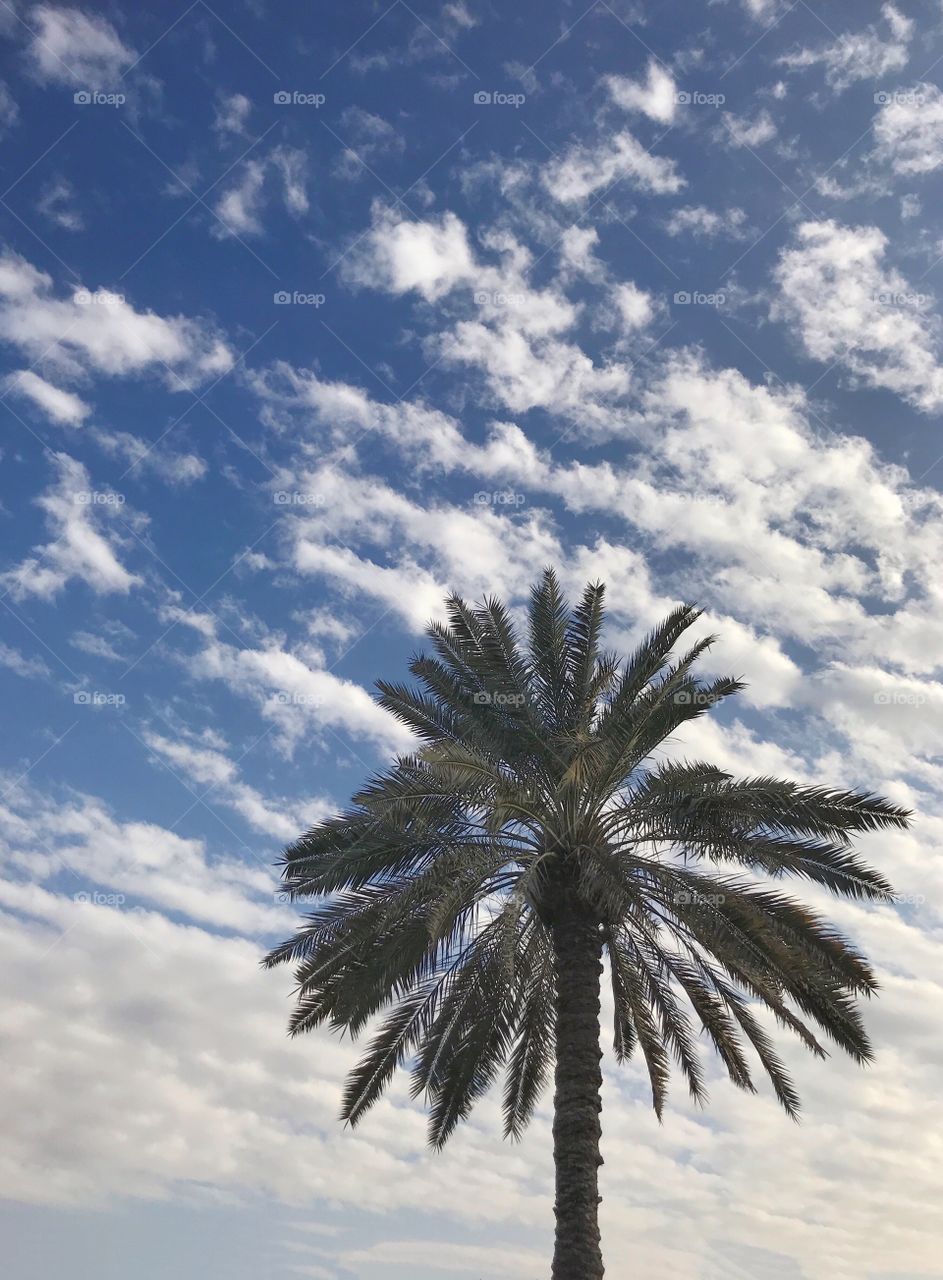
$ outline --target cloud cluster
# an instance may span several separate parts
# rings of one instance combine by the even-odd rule
[[[45,83],[72,85],[82,89],[103,91],[114,89],[121,76],[138,58],[136,51],[124,43],[111,23],[103,17],[90,15],[76,8],[39,4],[29,10],[29,23],[32,33],[28,54],[37,77]]]
[[[80,381],[92,373],[120,378],[154,372],[173,389],[188,389],[228,372],[233,363],[233,355],[212,324],[181,316],[162,317],[149,310],[137,311],[124,295],[108,289],[75,288],[68,296],[56,297],[52,278],[15,253],[7,252],[0,257],[0,339],[66,381]],[[52,401],[47,391],[45,401],[47,408]]]
[[[44,513],[51,540],[35,549],[29,556],[0,576],[3,586],[16,598],[35,596],[47,600],[57,596],[73,579],[85,583],[98,595],[127,593],[141,580],[124,566],[119,558],[121,535],[114,527],[125,497],[106,490],[96,490],[84,465],[66,453],[57,453],[52,460],[57,477],[36,501]]]
[[[342,364],[326,340],[249,352],[236,372],[230,338],[197,312],[168,315],[109,291],[65,288],[13,251],[0,258],[0,338],[16,357],[2,397],[30,429],[43,417],[69,451],[43,455],[24,494],[0,593],[29,604],[70,658],[141,683],[114,733],[156,785],[100,797],[114,756],[87,749],[82,786],[44,790],[11,776],[0,788],[0,955],[19,996],[2,1010],[13,1036],[0,1189],[37,1204],[96,1206],[127,1198],[270,1195],[311,1215],[312,1201],[363,1209],[363,1186],[390,1226],[385,1239],[309,1241],[293,1260],[298,1274],[537,1274],[551,1224],[547,1109],[521,1151],[501,1148],[496,1099],[489,1098],[443,1158],[426,1156],[420,1110],[400,1084],[354,1136],[333,1126],[342,1075],[356,1051],[325,1034],[291,1046],[282,1033],[290,977],[259,971],[258,956],[294,919],[276,892],[272,864],[282,844],[341,804],[358,779],[413,742],[367,688],[378,662],[392,676],[448,590],[505,596],[517,617],[540,565],[557,563],[569,593],[596,576],[610,586],[607,643],[624,652],[679,599],[696,599],[719,640],[709,669],[745,677],[749,687],[728,715],[696,722],[666,750],[748,774],[766,771],[875,788],[920,811],[919,828],[864,847],[906,897],[878,908],[811,898],[877,958],[884,992],[868,1013],[880,1054],[871,1073],[792,1058],[811,1122],[795,1132],[766,1097],[742,1099],[710,1067],[714,1106],[705,1117],[676,1095],[662,1130],[648,1112],[642,1069],[607,1070],[604,1231],[644,1274],[858,1280],[861,1275],[935,1274],[939,1047],[943,994],[936,976],[943,915],[942,497],[932,480],[862,432],[848,406],[906,418],[928,439],[943,401],[940,314],[918,273],[933,254],[931,201],[908,190],[943,166],[943,94],[931,83],[894,87],[916,44],[913,19],[890,4],[858,31],[826,38],[816,16],[794,48],[789,0],[711,7],[711,21],[757,19],[731,53],[698,36],[664,62],[637,46],[625,71],[596,73],[584,98],[560,40],[524,75],[534,131],[565,140],[534,159],[522,112],[502,134],[496,103],[486,152],[470,133],[409,189],[414,120],[406,108],[338,106],[339,153],[301,138],[302,114],[282,113],[285,141],[240,160],[215,195],[219,236],[261,237],[282,205],[305,272],[333,263]],[[875,136],[819,178],[823,196],[894,195],[837,221],[771,213],[761,153],[798,193],[819,164],[815,138],[793,138],[794,80],[780,69],[821,71],[841,111],[863,96]],[[112,378],[175,390],[204,387],[233,369],[254,453],[249,469],[217,442],[172,445],[118,411],[103,389]],[[96,13],[41,4],[30,12],[32,83],[108,89],[138,58],[129,35]],[[408,70],[438,91],[467,88],[453,49],[480,19],[450,3],[397,44],[402,5],[380,17],[392,30],[383,54],[367,38],[349,54],[355,77]],[[236,154],[263,109],[234,75],[203,94],[208,140]],[[48,233],[82,241],[83,190],[39,173],[32,204]],[[191,608],[164,574],[192,551],[186,510],[214,528],[193,562],[219,561],[219,576]],[[16,697],[62,694],[49,662],[18,638],[0,653]],[[326,246],[309,233],[313,188],[330,174],[354,212]],[[672,302],[681,261],[693,278],[728,280],[725,312]],[[730,111],[682,110],[678,81],[717,87],[722,66]],[[755,353],[779,351],[810,391],[756,368]],[[433,1202],[446,1241],[429,1245],[415,1215]],[[388,163],[391,186],[423,212],[370,196]],[[142,569],[132,530],[145,527],[159,557]],[[561,107],[562,134],[539,128],[549,99]],[[0,87],[0,124],[18,125],[16,101]],[[740,93],[755,66],[785,77]],[[176,488],[146,511],[152,477]],[[100,478],[121,469],[133,503]]]
[[[873,22],[860,31],[841,34],[832,42],[817,48],[806,48],[781,56],[779,64],[795,69],[824,65],[826,82],[838,94],[859,80],[873,80],[903,70],[909,61],[909,43],[914,33],[915,23],[892,4],[886,2],[882,7],[883,29]]]
[[[774,301],[773,315],[795,325],[805,350],[813,359],[842,367],[869,386],[887,388],[924,412],[933,412],[943,403],[940,320],[931,308],[933,298],[909,282],[899,271],[884,262],[889,239],[877,226],[851,227],[832,221],[802,223],[797,229],[795,246],[783,251],[775,275],[780,290]]]

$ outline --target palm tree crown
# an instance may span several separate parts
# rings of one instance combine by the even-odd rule
[[[675,609],[624,662],[601,650],[604,587],[591,583],[571,611],[551,569],[532,592],[526,645],[519,640],[507,610],[494,598],[474,609],[455,595],[447,601],[448,625],[432,624],[427,631],[435,656],[418,655],[409,666],[420,687],[378,681],[378,702],[417,734],[417,749],[362,787],[349,810],[313,828],[285,852],[282,878],[293,898],[316,900],[295,936],[269,954],[266,964],[297,964],[297,1000],[289,1030],[299,1034],[325,1023],[355,1036],[371,1026],[369,1045],[346,1085],[341,1116],[355,1124],[381,1095],[397,1067],[409,1067],[414,1094],[429,1100],[431,1142],[439,1147],[505,1067],[504,1104],[506,1134],[518,1136],[531,1116],[559,1049],[561,989],[571,968],[559,960],[569,921],[584,929],[596,974],[605,955],[614,1004],[614,1049],[620,1062],[640,1052],[660,1114],[673,1061],[698,1102],[706,1097],[697,1033],[704,1032],[736,1086],[754,1091],[751,1048],[787,1114],[796,1115],[800,1101],[757,1010],[764,1007],[815,1054],[823,1055],[822,1034],[861,1063],[872,1055],[855,999],[876,989],[865,958],[827,922],[768,883],[791,874],[855,899],[887,899],[892,886],[858,858],[847,841],[853,833],[906,824],[907,813],[874,796],[762,777],[737,780],[707,762],[652,762],[653,755],[679,728],[743,687],[736,678],[698,679],[694,666],[713,640],[701,639],[679,657],[672,651],[700,614],[691,605]]]

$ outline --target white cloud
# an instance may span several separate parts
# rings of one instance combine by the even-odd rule
[[[214,208],[218,219],[213,226],[213,233],[216,237],[261,235],[264,231],[263,214],[270,198],[269,176],[275,174],[285,207],[292,216],[299,217],[308,211],[309,203],[306,189],[307,169],[307,157],[300,149],[280,145],[262,159],[250,159],[244,163],[239,180],[222,193]]]
[[[4,643],[0,643],[0,665],[11,671],[22,678],[48,678],[51,674],[47,664],[40,658],[25,655]]]
[[[252,107],[250,100],[243,93],[221,94],[217,105],[213,128],[220,133],[244,134],[246,130],[245,126]]]
[[[722,116],[728,142],[735,147],[757,148],[777,135],[777,127],[769,111],[764,108],[755,117],[737,116],[727,111]]]
[[[677,106],[677,91],[673,75],[654,59],[649,60],[645,83],[620,76],[607,76],[604,81],[610,96],[615,104],[628,111],[639,112],[662,124],[670,124],[675,117]]]
[[[422,446],[421,466],[454,465],[466,443],[456,423],[444,413],[410,400],[387,404],[374,401],[360,389],[349,384],[325,381],[308,370],[297,371],[285,362],[278,362],[268,370],[247,375],[249,383],[265,404],[265,419],[272,426],[290,433],[298,441],[298,416],[305,434],[300,444],[308,437],[317,448],[325,441],[340,447],[370,431],[379,431],[404,448],[411,442]],[[298,414],[285,425],[279,416],[282,410],[293,410]],[[295,483],[291,478],[286,478],[285,486]]]
[[[124,70],[137,59],[136,52],[122,42],[114,27],[103,17],[91,16],[78,9],[40,4],[30,10],[29,17],[34,33],[28,50],[35,74],[44,82],[67,84],[88,89],[104,90],[114,87]]]
[[[914,32],[914,23],[891,4],[886,2],[881,10],[886,29],[882,30],[875,22],[860,31],[840,35],[833,42],[816,49],[804,49],[782,56],[778,63],[793,68],[804,68],[820,64],[824,66],[826,82],[838,94],[859,80],[874,79],[904,69],[909,59],[909,42]]]
[[[203,840],[182,837],[178,832],[147,821],[120,821],[99,798],[81,794],[58,800],[31,789],[18,789],[8,794],[8,807],[0,811],[0,860],[9,872],[28,872],[33,885],[52,883],[61,876],[70,895],[77,894],[80,907],[100,893],[120,894],[130,906],[130,899],[224,929],[252,934],[283,928],[290,917],[275,901],[275,868],[234,856],[211,859]],[[195,802],[192,792],[203,793],[205,785],[180,792],[181,814]],[[275,842],[282,838],[279,830],[269,832]],[[205,802],[209,808],[216,802],[212,792]],[[224,833],[232,845],[232,833]]]
[[[498,1101],[486,1099],[441,1155],[426,1152],[421,1112],[400,1081],[353,1135],[334,1121],[342,1079],[358,1049],[323,1032],[300,1044],[283,1035],[288,975],[260,971],[257,932],[283,928],[284,910],[271,904],[268,868],[211,859],[203,844],[144,823],[121,823],[90,796],[57,809],[32,797],[2,822],[11,874],[0,882],[0,952],[8,987],[19,994],[4,1010],[17,1032],[9,1048],[0,1190],[28,1203],[82,1207],[126,1197],[164,1200],[197,1183],[223,1195],[263,1194],[303,1209],[308,1224],[314,1198],[362,1210],[364,1184],[387,1223],[433,1203],[446,1240],[436,1255],[409,1230],[346,1242],[330,1233],[294,1258],[352,1269],[403,1267],[422,1276],[472,1267],[470,1274],[530,1274],[534,1264],[520,1236],[547,1241],[551,1229],[549,1119],[545,1100],[521,1149],[500,1142]],[[932,1275],[937,1255],[933,1215],[939,1106],[937,1096],[940,991],[933,942],[893,909],[837,904],[834,914],[882,962],[882,997],[866,1011],[879,1043],[879,1060],[866,1074],[837,1058],[820,1065],[784,1046],[805,1101],[807,1124],[795,1128],[780,1114],[768,1093],[746,1099],[708,1069],[713,1095],[709,1117],[693,1109],[676,1086],[663,1126],[650,1115],[639,1062],[618,1070],[606,1053],[603,1232],[613,1256],[630,1247],[637,1268],[690,1280],[705,1276],[773,1274],[771,1268],[800,1267],[810,1280],[854,1280],[864,1273],[894,1272],[905,1249],[908,1267]],[[713,721],[701,721],[709,755],[753,769],[768,765],[763,742],[736,725],[726,739]],[[187,922],[131,905],[137,900],[164,905]],[[94,898],[98,886],[128,898],[111,906]],[[49,876],[67,860],[66,885],[57,893]],[[759,1237],[783,1253],[760,1259],[754,1248]],[[682,1212],[692,1231],[683,1239],[670,1229]],[[901,863],[921,850],[892,842]],[[61,1088],[63,1062],[68,1064],[69,1089]]]
[[[36,207],[38,212],[56,226],[69,231],[78,231],[84,229],[84,221],[80,212],[75,207],[75,193],[70,183],[60,178],[51,183],[44,189]]]
[[[488,388],[497,403],[513,413],[522,413],[535,408],[547,409],[587,430],[604,430],[611,424],[614,406],[628,393],[632,375],[625,365],[608,361],[597,364],[577,345],[554,339],[535,341],[512,327],[490,327],[478,322],[463,321],[437,339],[436,348],[446,366],[478,368],[485,374]]]
[[[494,423],[484,444],[463,440],[458,422],[420,406],[376,404],[357,387],[325,383],[283,367],[255,385],[266,404],[294,416],[279,426],[301,444],[317,460],[326,441],[382,435],[414,468],[435,462],[453,472],[466,472],[489,499],[482,514],[501,515],[503,523],[484,523],[473,542],[465,510],[445,508],[422,518],[407,500],[381,484],[345,476],[342,468],[315,467],[294,477],[289,485],[319,496],[318,512],[293,522],[292,534],[309,570],[341,583],[346,572],[356,576],[359,589],[393,605],[416,628],[435,603],[436,584],[463,582],[472,594],[483,587],[472,562],[454,558],[435,541],[440,529],[450,529],[447,547],[471,545],[487,564],[499,554],[480,536],[489,530],[526,563],[500,584],[510,594],[527,578],[526,560],[573,560],[576,549],[519,542],[521,515],[545,494],[580,516],[598,513],[622,523],[627,541],[644,534],[662,546],[685,550],[707,567],[708,601],[727,614],[736,600],[738,624],[762,618],[775,636],[828,645],[875,662],[888,653],[914,671],[928,671],[928,659],[943,643],[943,614],[931,593],[907,597],[904,583],[928,581],[943,550],[943,500],[930,489],[915,490],[904,470],[882,464],[862,440],[835,434],[821,438],[813,407],[799,390],[754,386],[735,370],[712,370],[694,353],[671,352],[609,414],[607,435],[619,440],[629,428],[641,448],[627,462],[554,461],[514,423]],[[786,696],[781,655],[769,655],[755,697]],[[580,563],[580,572],[613,574],[619,591],[640,574],[611,560],[597,566]],[[401,548],[395,570],[355,551],[361,542]],[[628,597],[651,623],[662,610],[659,602]],[[882,613],[869,619],[865,604],[875,597],[886,602]],[[522,505],[501,505],[500,494],[520,494]],[[765,652],[762,644],[752,645],[754,660]],[[350,551],[327,545],[336,536]]]
[[[162,317],[150,311],[137,311],[122,295],[106,290],[75,289],[69,297],[55,298],[51,278],[20,256],[7,251],[0,259],[0,339],[68,376],[79,378],[91,370],[118,377],[156,370],[166,377],[172,389],[184,389],[225,372],[233,363],[232,353],[210,324],[182,316]]]
[[[785,0],[743,0],[744,7],[749,14],[758,20],[765,21],[774,17],[783,9]]]
[[[0,81],[0,138],[4,132],[16,124],[19,117],[18,105],[11,95],[8,87],[5,82]]]
[[[346,146],[334,166],[334,173],[346,180],[355,180],[368,175],[367,166],[372,166],[376,160],[404,151],[405,140],[402,134],[384,118],[357,106],[351,106],[344,109],[340,118],[340,133]]]
[[[45,599],[54,598],[73,578],[84,582],[97,594],[126,593],[140,580],[121,565],[116,553],[115,540],[102,531],[106,520],[118,510],[115,499],[118,495],[94,490],[86,468],[79,462],[63,453],[53,455],[58,478],[36,501],[45,513],[53,540],[37,549],[20,564],[2,574],[0,578],[16,599],[32,595]]]
[[[930,309],[931,297],[919,293],[899,272],[884,263],[888,238],[876,227],[851,227],[828,221],[802,224],[797,230],[798,245],[783,252],[775,275],[780,291],[772,309],[775,317],[796,325],[804,348],[812,358],[829,364],[838,363],[866,385],[888,389],[924,412],[932,412],[943,403],[940,320]]]
[[[80,630],[71,635],[69,641],[71,646],[90,656],[111,662],[129,663],[127,657],[118,652],[113,643],[103,635],[99,635]],[[110,630],[115,631],[120,630],[112,623]],[[130,631],[127,638],[130,638]]]
[[[668,234],[674,237],[689,235],[695,239],[741,239],[748,233],[746,226],[747,216],[743,209],[735,206],[722,212],[711,210],[702,205],[683,207],[672,212],[666,221],[665,228]]]
[[[472,282],[478,274],[464,224],[453,214],[446,212],[439,221],[418,222],[399,218],[393,212],[378,210],[371,228],[345,260],[343,267],[344,276],[349,282],[395,293],[418,291],[427,301],[434,301],[450,291],[458,284]]]
[[[213,639],[185,663],[190,676],[198,679],[222,681],[231,691],[256,703],[264,718],[272,722],[279,732],[278,741],[282,749],[290,753],[298,742],[312,735],[324,736],[331,745],[340,744],[349,750],[348,735],[371,744],[385,753],[405,749],[412,739],[371,697],[359,684],[335,675],[321,665],[320,655],[304,648],[292,653],[272,642],[263,647],[238,649]]]
[[[922,210],[922,204],[919,198],[912,192],[901,197],[900,202],[900,216],[903,221],[908,221],[919,216]]]
[[[614,296],[623,327],[626,331],[632,331],[646,327],[654,317],[655,311],[652,295],[630,281],[617,286],[614,291]]]
[[[6,383],[7,394],[15,393],[24,396],[40,409],[52,422],[73,426],[81,425],[91,412],[91,407],[76,394],[55,386],[36,374],[33,370],[28,369],[16,372],[8,376]]]
[[[583,276],[591,280],[600,280],[606,276],[606,268],[596,255],[595,251],[599,243],[599,235],[595,227],[581,227],[574,225],[565,230],[560,240],[559,250],[562,266],[566,275]]]
[[[416,503],[378,479],[350,475],[333,465],[306,472],[299,487],[322,494],[323,502],[315,514],[290,518],[287,529],[294,567],[302,573],[323,575],[342,591],[366,593],[396,612],[413,629],[421,629],[432,615],[439,616],[449,587],[478,598],[486,591],[518,596],[533,575],[532,566],[559,558],[559,544],[539,512],[524,512],[513,522],[504,516],[508,506],[518,509],[511,493],[489,493],[464,507]],[[383,551],[382,557],[359,556],[350,548],[359,544]]]
[[[574,144],[561,158],[550,163],[543,172],[543,181],[546,188],[555,199],[565,204],[580,202],[624,179],[633,188],[651,194],[675,194],[686,185],[684,178],[678,173],[674,161],[669,158],[652,155],[629,131],[620,131],[593,145]]]
[[[943,94],[936,85],[921,81],[911,89],[887,94],[874,121],[875,157],[898,175],[921,175],[931,173],[943,166]]]
[[[306,190],[307,160],[306,154],[297,148],[277,147],[271,156],[271,162],[280,174],[283,185],[283,195],[285,206],[292,215],[299,216],[307,212],[309,208],[309,202]]]
[[[344,1071],[352,1065],[358,1049],[325,1034],[303,1045],[285,1036],[287,974],[260,971],[260,943],[170,921],[158,911],[72,900],[71,894],[93,886],[97,861],[61,894],[13,880],[0,880],[0,953],[8,981],[20,995],[10,1015],[19,1030],[3,1104],[4,1147],[0,1163],[0,1191],[26,1203],[101,1207],[118,1198],[164,1199],[198,1183],[229,1196],[260,1192],[299,1208],[322,1196],[336,1204],[362,1206],[363,1186],[371,1184],[374,1209],[394,1213],[435,1201],[439,1213],[465,1223],[542,1223],[545,1209],[543,1180],[499,1143],[495,1113],[464,1128],[450,1151],[436,1157],[425,1151],[424,1119],[401,1085],[371,1113],[369,1132],[352,1135],[334,1120]],[[164,877],[179,879],[181,908],[212,911],[218,927],[276,939],[292,913],[267,905],[257,884],[270,873],[231,862],[209,865],[200,844],[157,831],[123,830],[133,843],[126,850],[112,849],[113,832],[106,826],[104,862],[138,855],[146,864],[137,875],[159,895]],[[58,1087],[64,1061],[69,1063],[69,1089]],[[299,1108],[309,1117],[299,1133]],[[81,832],[82,851],[93,842]]]
[[[245,162],[239,182],[222,193],[215,207],[215,211],[221,225],[214,225],[213,234],[217,236],[232,235],[259,235],[262,231],[261,215],[263,186],[266,166],[262,161],[252,159]]]
[[[290,803],[284,799],[267,798],[240,778],[238,766],[223,751],[196,741],[183,738],[172,739],[148,729],[143,735],[144,742],[160,758],[167,761],[176,773],[189,784],[199,783],[199,793],[205,802],[213,806],[222,804],[234,810],[254,829],[276,842],[288,842],[296,838],[304,829],[336,812],[334,804],[327,800],[312,800]]]
[[[489,1244],[463,1245],[440,1241],[416,1239],[393,1241],[340,1251],[337,1261],[344,1268],[373,1268],[408,1267],[413,1274],[418,1270],[434,1269],[437,1273],[518,1277],[537,1274],[545,1267],[545,1255],[535,1250],[509,1248],[504,1244]],[[331,1273],[324,1272],[326,1280],[330,1280]]]
[[[508,233],[493,231],[481,237],[482,245],[494,261],[479,260],[472,248],[465,225],[451,212],[437,220],[409,221],[393,210],[376,205],[370,230],[358,237],[341,270],[350,283],[396,294],[415,292],[430,303],[452,295],[474,306],[474,314],[490,326],[541,337],[567,330],[575,324],[580,311],[559,288],[534,288],[529,281],[529,270],[535,255]]]
[[[207,462],[195,453],[175,451],[162,441],[147,441],[128,432],[94,428],[88,434],[110,456],[121,458],[129,463],[128,471],[143,472],[148,471],[171,483],[185,485],[200,479],[207,473]]]
[[[628,390],[629,370],[615,361],[595,364],[581,349],[558,336],[574,327],[581,311],[558,287],[537,289],[531,285],[528,271],[534,256],[512,236],[495,232],[482,237],[483,246],[499,258],[497,264],[479,261],[473,253],[465,227],[455,215],[447,214],[437,221],[406,222],[390,211],[376,210],[373,225],[348,256],[343,270],[352,282],[395,293],[414,291],[430,303],[446,299],[467,317],[472,303],[472,318],[461,319],[429,337],[429,353],[444,365],[481,367],[496,401],[515,412],[539,406],[586,420],[605,420],[614,399]]]

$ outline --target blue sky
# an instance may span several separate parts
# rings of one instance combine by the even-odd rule
[[[807,1104],[802,1128],[716,1079],[711,1111],[692,1112],[679,1087],[659,1129],[635,1068],[607,1076],[603,1225],[611,1274],[828,1280],[942,1278],[937,1218],[943,805],[941,536],[943,7],[938,1],[523,4],[276,5],[272,0],[71,7],[0,0],[0,407],[0,671],[6,731],[0,743],[0,941],[7,981],[0,1012],[7,1076],[0,1178],[8,1272],[15,1280],[51,1275],[351,1280],[542,1275],[551,1221],[546,1109],[521,1147],[503,1146],[490,1100],[440,1158],[425,1153],[422,1114],[396,1089],[353,1137],[333,1121],[351,1048],[326,1037],[287,1043],[288,978],[258,971],[258,955],[292,925],[271,867],[285,841],[336,806],[407,739],[368,696],[374,676],[398,677],[447,590],[500,593],[518,608],[543,565],[555,562],[570,591],[598,575],[610,584],[610,642],[624,648],[679,599],[699,600],[721,639],[712,662],[750,681],[739,704],[671,748],[730,767],[875,788],[918,811],[915,829],[867,846],[901,891],[895,906],[834,905],[833,915],[876,958],[885,990],[870,1017],[880,1056],[871,1071],[790,1059]]]

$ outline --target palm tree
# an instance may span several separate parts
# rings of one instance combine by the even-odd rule
[[[413,1094],[429,1100],[431,1145],[439,1149],[504,1067],[505,1135],[520,1136],[554,1067],[554,1158],[556,1171],[554,1280],[596,1280],[604,1274],[598,1226],[601,1107],[600,991],[606,969],[614,1003],[614,1052],[619,1063],[640,1052],[660,1116],[673,1059],[697,1103],[706,1100],[697,1031],[714,1047],[735,1086],[755,1093],[748,1044],[788,1115],[796,1117],[800,1099],[770,1037],[763,1009],[817,1056],[825,1053],[813,1026],[861,1064],[873,1056],[855,1000],[877,988],[869,963],[829,923],[767,882],[794,874],[851,898],[887,900],[892,887],[849,846],[852,833],[907,825],[908,812],[872,795],[761,777],[738,780],[708,763],[652,759],[677,729],[744,687],[736,678],[701,680],[693,670],[713,639],[702,639],[679,658],[671,651],[700,615],[691,605],[676,608],[624,663],[600,649],[605,587],[591,583],[572,611],[551,569],[532,591],[526,647],[520,643],[506,608],[494,598],[473,609],[456,595],[447,600],[448,625],[432,624],[427,633],[436,656],[419,655],[409,666],[420,687],[378,681],[378,702],[417,734],[417,749],[366,784],[347,812],[321,823],[288,848],[281,865],[289,894],[316,902],[295,935],[268,955],[265,964],[297,963],[297,999],[289,1029],[295,1035],[325,1024],[354,1035],[373,1028],[366,1052],[347,1080],[341,1116],[355,1125],[382,1094],[398,1066],[410,1069]]]

